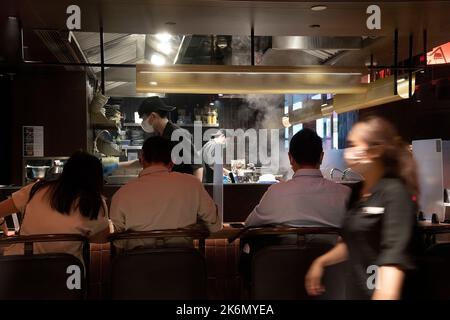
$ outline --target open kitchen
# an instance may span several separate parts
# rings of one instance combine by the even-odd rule
[[[355,169],[346,153],[358,145],[352,138],[356,127],[371,117],[385,118],[396,131],[392,139],[409,149],[405,156],[413,159],[419,192],[412,194],[416,222],[421,232],[421,242],[428,247],[450,243],[450,145],[450,34],[448,24],[449,3],[437,1],[394,1],[376,7],[367,2],[239,1],[135,1],[132,5],[120,0],[102,1],[7,1],[1,4],[0,85],[3,106],[0,121],[0,201],[14,200],[13,193],[39,181],[59,181],[73,152],[83,151],[99,160],[103,170],[103,196],[108,209],[115,194],[123,187],[140,179],[146,170],[145,142],[150,138],[162,136],[172,142],[170,171],[178,165],[189,165],[216,207],[220,229],[196,240],[195,246],[206,257],[208,297],[212,299],[277,299],[252,283],[247,291],[242,289],[242,271],[238,266],[245,232],[304,238],[305,228],[319,228],[323,225],[296,223],[282,226],[267,218],[259,230],[250,230],[249,217],[262,208],[270,193],[280,192],[271,203],[282,210],[291,191],[279,191],[298,177],[298,170],[312,170],[325,180],[355,193],[373,176]],[[90,259],[89,289],[84,298],[101,299],[110,297],[114,281],[110,259],[110,242],[101,244],[91,243],[84,252]],[[320,159],[316,163],[296,161],[312,151],[293,152],[297,138],[305,132],[320,140]],[[24,212],[6,215],[1,239],[20,241]],[[379,205],[368,205],[362,208],[374,217],[385,213]],[[340,232],[340,226],[330,225],[325,234]],[[292,293],[279,299],[297,299],[300,294]],[[129,228],[122,240],[139,230]],[[330,298],[343,299],[340,290]],[[309,146],[310,141],[299,140],[298,145]],[[450,260],[446,255],[441,265],[450,265]],[[374,164],[369,156],[362,164]],[[378,142],[375,149],[388,145]],[[405,168],[398,166],[394,176]],[[156,244],[163,235],[154,236]]]

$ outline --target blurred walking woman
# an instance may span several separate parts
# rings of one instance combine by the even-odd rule
[[[88,237],[95,242],[105,242],[109,231],[109,225],[106,212],[107,208],[102,196],[103,182],[103,175],[101,163],[97,158],[87,153],[79,151],[73,154],[68,160],[60,177],[54,181],[48,181],[42,180],[27,186],[12,194],[12,198],[0,203],[0,218],[15,212],[22,212],[23,219],[19,235],[52,234],[80,234]],[[72,254],[81,260],[81,243],[63,242],[59,243],[34,243],[34,253],[44,253],[55,252]],[[5,255],[23,254],[23,244],[9,246],[5,251]]]
[[[357,200],[351,206],[344,220],[342,231],[342,238],[334,248],[314,261],[307,274],[305,281],[306,289],[310,295],[319,295],[326,289],[321,284],[322,275],[325,267],[349,260],[349,272],[346,290],[347,298],[352,299],[400,299],[406,272],[414,267],[412,260],[412,246],[416,215],[416,205],[412,198],[418,194],[415,165],[407,146],[398,135],[396,130],[389,122],[377,117],[372,117],[355,124],[347,138],[348,145],[344,152],[344,156],[349,167],[363,176],[364,180]]]

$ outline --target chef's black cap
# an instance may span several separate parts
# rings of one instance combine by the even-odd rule
[[[175,107],[169,106],[168,106],[157,96],[153,96],[145,99],[141,104],[138,111],[139,115],[141,118],[144,116],[148,115],[153,112],[157,112],[158,110],[167,112],[175,110]]]

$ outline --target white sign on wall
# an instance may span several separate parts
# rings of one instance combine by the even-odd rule
[[[44,126],[23,126],[23,157],[44,157]]]

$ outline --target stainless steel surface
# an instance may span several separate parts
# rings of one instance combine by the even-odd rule
[[[27,166],[27,169],[31,169],[27,172],[30,172],[27,176],[32,179],[41,179],[45,178],[47,171],[50,167],[48,166]]]
[[[276,36],[272,38],[272,49],[283,49],[306,50],[325,50],[325,53],[332,55],[336,53],[335,50],[357,50],[362,48],[363,44],[363,37],[338,37],[316,36]]]

